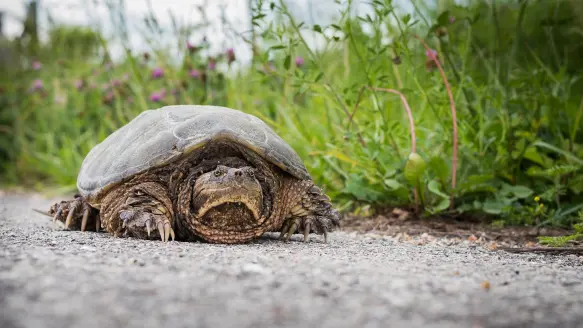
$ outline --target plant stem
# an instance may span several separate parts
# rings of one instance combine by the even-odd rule
[[[444,82],[449,99],[450,103],[452,119],[453,127],[453,143],[452,166],[452,189],[450,195],[450,209],[453,210],[454,206],[454,193],[456,185],[457,164],[458,148],[458,137],[457,118],[455,104],[449,83],[444,71],[436,55],[430,55],[431,59],[434,61],[438,68]],[[419,37],[420,36],[414,35],[423,45],[427,51],[431,54],[431,49],[424,40]]]
[[[394,89],[382,88],[367,86],[368,89],[375,91],[380,91],[394,94],[399,95],[403,104],[409,120],[409,128],[411,136],[411,152],[416,154],[416,142],[415,127],[412,112],[405,96],[400,92]],[[415,185],[413,189],[415,206],[415,213],[419,213],[419,198],[418,185]]]

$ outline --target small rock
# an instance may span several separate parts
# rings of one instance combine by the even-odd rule
[[[82,246],[81,245],[80,250],[91,252],[97,251],[95,247],[87,246]]]
[[[252,263],[247,263],[249,264],[245,264],[242,268],[242,271],[245,273],[260,274],[265,274],[269,271],[267,269],[262,266],[258,264]]]

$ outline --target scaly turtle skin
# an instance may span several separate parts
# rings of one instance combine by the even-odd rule
[[[83,161],[77,181],[79,193],[74,199],[55,204],[48,210],[54,221],[63,221],[66,229],[99,231],[103,229],[117,236],[185,240],[200,240],[213,243],[240,243],[250,241],[266,232],[281,231],[280,238],[288,240],[295,231],[302,231],[306,242],[310,232],[326,235],[339,226],[339,214],[331,205],[330,200],[313,181],[296,152],[259,118],[230,108],[214,106],[180,105],[145,111],[94,147]]]

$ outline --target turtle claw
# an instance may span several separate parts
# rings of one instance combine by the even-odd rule
[[[145,225],[146,223],[147,235],[149,239],[151,232],[151,220],[147,219]]]
[[[282,240],[284,239],[285,235],[288,231],[290,227],[291,223],[289,219],[285,220],[281,230],[280,232],[279,239]]]
[[[56,213],[55,213],[53,217],[53,221],[52,221],[54,225],[57,221],[60,221],[61,217],[63,211],[62,208],[59,208]]]
[[[281,240],[289,241],[291,237],[298,229],[303,230],[303,242],[310,242],[310,233],[312,232],[319,233],[323,234],[325,244],[329,242],[329,231],[327,218],[318,216],[308,216],[306,217],[295,217],[286,219],[283,224],[282,229],[280,233],[279,238]]]
[[[68,214],[66,218],[65,225],[65,229],[68,230],[71,225],[72,221],[78,207],[79,206],[72,206],[71,207]],[[72,203],[72,205],[74,204],[77,205],[77,203]]]
[[[164,242],[165,241],[165,237],[166,233],[165,234],[164,224],[161,222],[159,222],[157,227],[162,241]]]
[[[311,229],[311,225],[308,221],[305,225],[304,230],[304,242],[308,242],[309,240],[309,236]]]
[[[173,230],[168,222],[164,223],[165,224],[160,223],[158,224],[158,228],[161,238],[162,242],[168,242],[171,236],[173,241],[175,239],[175,235]]]
[[[81,225],[81,231],[85,231],[86,229],[87,224],[90,212],[90,209],[86,208],[85,210],[84,208],[83,215]]]
[[[99,214],[95,212],[82,196],[77,196],[74,200],[66,201],[62,201],[51,206],[48,212],[42,214],[52,217],[53,224],[56,224],[57,221],[62,222],[65,230],[77,230],[86,231],[87,225],[89,221],[95,219],[97,224],[100,222],[99,218]]]
[[[146,239],[150,239],[153,232],[157,231],[161,241],[166,242],[170,240],[170,238],[175,239],[175,234],[171,226],[169,219],[164,215],[160,215],[142,211],[140,210],[132,211],[134,210],[124,210],[119,213],[120,218],[122,221],[122,229],[125,229],[126,235]]]
[[[122,229],[127,229],[129,225],[130,220],[133,219],[136,213],[133,211],[121,211],[119,214],[119,216],[122,222]]]
[[[291,237],[296,231],[298,228],[300,224],[300,219],[298,218],[290,218],[285,221],[281,230],[279,238],[281,240],[289,241]]]

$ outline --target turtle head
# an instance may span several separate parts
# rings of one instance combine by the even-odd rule
[[[256,222],[260,220],[262,214],[263,202],[263,198],[262,187],[255,175],[255,169],[248,166],[237,168],[220,165],[214,170],[199,176],[195,183],[192,196],[192,203],[195,211],[194,214],[196,218],[204,218],[206,222],[215,225],[235,225],[239,222],[253,220]]]

